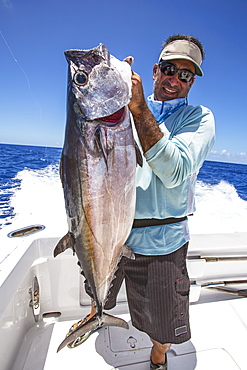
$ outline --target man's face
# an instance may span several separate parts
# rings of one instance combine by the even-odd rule
[[[154,89],[154,96],[155,100],[164,101],[180,98],[186,97],[191,87],[195,80],[195,78],[190,82],[188,83],[180,81],[178,77],[178,73],[172,76],[167,76],[161,72],[160,68],[159,68],[158,64],[155,64],[153,69]],[[175,59],[167,62],[174,64],[178,69],[187,69],[195,75],[195,67],[192,62],[187,60],[181,59]]]

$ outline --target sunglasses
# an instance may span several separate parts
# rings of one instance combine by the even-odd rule
[[[179,69],[174,65],[170,63],[163,61],[158,64],[161,71],[161,72],[167,76],[172,76],[178,73],[178,77],[180,81],[187,83],[191,82],[195,75],[190,71],[186,69]]]

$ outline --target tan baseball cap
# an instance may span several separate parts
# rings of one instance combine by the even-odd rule
[[[200,66],[201,66],[202,60],[202,55],[200,50],[198,46],[192,42],[191,42],[187,40],[176,40],[171,42],[167,45],[165,47],[162,51],[159,57],[159,62],[163,60],[181,59],[185,59],[191,61],[194,65],[196,70],[196,74],[200,76],[203,76],[204,74]]]

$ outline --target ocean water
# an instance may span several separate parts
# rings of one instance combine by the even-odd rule
[[[59,176],[59,163],[62,149],[58,148],[17,145],[0,144],[0,230],[19,220],[23,226],[38,223],[44,224],[48,221],[56,226],[56,221],[63,215],[66,219],[64,206],[63,193]],[[190,229],[192,233],[224,233],[240,231],[247,231],[246,223],[247,217],[247,165],[206,161],[199,173],[196,191],[196,201],[197,211],[190,219]]]
[[[63,192],[59,176],[59,163],[62,149],[58,148],[17,145],[0,144],[0,232],[6,230],[6,235],[10,230],[7,228],[14,223],[18,226],[14,229],[36,224],[49,225],[54,225],[54,235],[59,228],[61,222],[61,215],[63,215],[62,220],[66,225],[66,216],[64,206]],[[60,235],[58,231],[56,235]],[[1,233],[2,237],[5,233]]]

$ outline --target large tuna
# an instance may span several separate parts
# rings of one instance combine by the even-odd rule
[[[90,286],[94,299],[97,313],[91,320],[84,325],[79,325],[59,346],[59,350],[79,337],[100,327],[110,325],[128,327],[125,321],[103,313],[104,306],[121,254],[126,239],[130,231],[134,217],[135,201],[135,187],[136,153],[129,112],[127,106],[131,96],[131,70],[128,63],[120,61],[111,55],[103,44],[90,50],[67,50],[65,55],[69,65],[68,80],[68,94],[67,121],[65,139],[61,161],[61,178],[63,186],[69,231],[59,242],[54,251],[55,256],[70,247],[75,251],[84,274]]]

